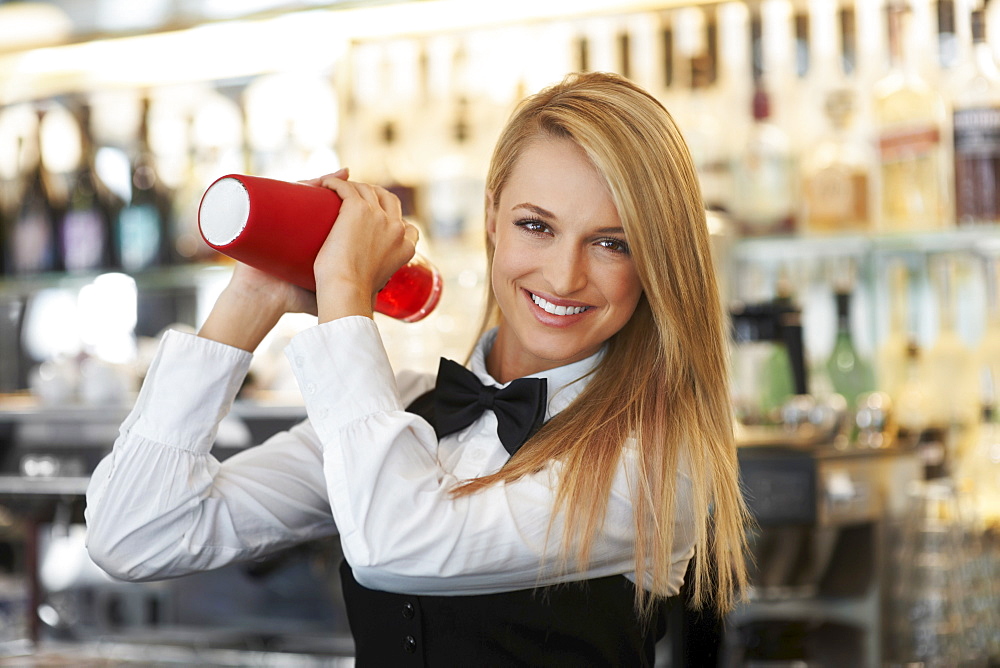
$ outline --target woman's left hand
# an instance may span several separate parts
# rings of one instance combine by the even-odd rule
[[[397,270],[413,257],[418,236],[417,228],[403,219],[399,199],[382,187],[347,180],[349,175],[346,169],[305,183],[331,188],[342,200],[341,209],[336,222],[313,263],[317,286],[317,303],[320,323],[349,315],[372,316],[375,296]]]

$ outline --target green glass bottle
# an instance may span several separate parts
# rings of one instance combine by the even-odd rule
[[[835,294],[837,313],[837,332],[833,348],[826,362],[825,368],[834,392],[842,395],[848,403],[848,407],[853,407],[858,396],[864,393],[874,391],[875,385],[873,367],[858,352],[854,343],[850,313],[851,293],[844,289],[838,289]]]

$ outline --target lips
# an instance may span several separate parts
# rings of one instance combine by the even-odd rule
[[[540,308],[550,314],[560,316],[577,315],[588,310],[593,307],[582,305],[558,305],[548,301],[541,297],[533,293],[529,293],[533,302]]]

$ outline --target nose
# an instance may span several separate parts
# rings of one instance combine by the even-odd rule
[[[555,244],[547,258],[545,275],[554,292],[559,296],[568,297],[581,290],[585,287],[588,281],[588,267],[587,256],[584,250],[575,245],[567,244]]]

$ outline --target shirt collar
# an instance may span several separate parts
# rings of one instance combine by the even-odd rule
[[[531,378],[547,378],[548,397],[546,419],[549,419],[567,407],[583,390],[589,381],[589,375],[603,358],[606,346],[602,346],[598,352],[582,360],[527,376]],[[478,341],[470,358],[469,367],[483,383],[501,387],[506,385],[493,378],[486,369],[486,357],[494,344],[497,334],[497,327],[485,332]]]

